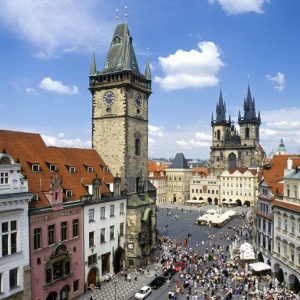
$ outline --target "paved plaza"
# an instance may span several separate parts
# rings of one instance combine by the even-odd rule
[[[205,253],[208,244],[207,237],[207,233],[208,227],[212,235],[216,234],[215,243],[224,246],[231,244],[231,242],[226,239],[220,239],[220,235],[218,233],[227,231],[229,226],[234,227],[238,227],[242,220],[238,218],[232,220],[222,228],[209,227],[205,226],[199,226],[194,224],[198,217],[199,213],[203,213],[209,209],[216,208],[214,205],[207,205],[200,208],[196,207],[188,207],[181,204],[174,205],[168,204],[158,205],[157,227],[161,236],[168,236],[171,240],[175,239],[178,243],[182,243],[185,238],[186,240],[188,233],[190,237],[188,240],[187,248],[192,248],[201,253]],[[84,300],[96,299],[101,300],[127,300],[133,297],[137,290],[143,286],[148,284],[153,280],[156,268],[161,269],[161,264],[160,263],[149,266],[149,275],[147,272],[143,275],[137,274],[137,281],[134,280],[134,272],[131,276],[131,282],[125,281],[124,277],[119,274],[116,275],[116,279],[107,283],[103,283],[100,290],[90,291],[75,299]],[[249,208],[237,207],[234,209],[239,213],[249,210]],[[160,296],[159,299],[168,299],[168,295],[166,287],[163,286],[159,289],[166,290],[164,297]],[[179,295],[178,300],[186,299],[187,290],[183,295]],[[156,299],[154,293],[148,299]],[[199,291],[201,294],[201,289],[199,286]],[[196,244],[199,244],[196,250]],[[238,298],[234,294],[234,298]],[[168,229],[166,231],[166,224]]]

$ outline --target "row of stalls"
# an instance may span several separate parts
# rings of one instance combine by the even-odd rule
[[[213,226],[217,227],[221,227],[223,226],[232,219],[236,216],[236,212],[233,210],[225,210],[227,211],[221,213],[219,210],[212,209],[208,209],[206,213],[201,216],[198,217],[196,223],[198,225],[204,225],[212,227]]]

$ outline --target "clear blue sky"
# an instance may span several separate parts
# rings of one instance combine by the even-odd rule
[[[261,143],[267,154],[276,150],[282,137],[289,153],[300,153],[300,74],[300,40],[299,36],[300,20],[300,1],[250,0],[191,0],[187,1],[173,0],[129,1],[79,0],[0,0],[0,129],[41,133],[48,145],[75,147],[91,147],[91,96],[88,90],[88,79],[93,43],[96,55],[97,69],[101,71],[116,24],[116,14],[123,23],[126,14],[140,69],[144,71],[146,56],[148,50],[153,82],[149,108],[149,156],[173,158],[178,152],[183,152],[186,158],[209,158],[211,139],[211,115],[215,110],[221,86],[227,110],[233,120],[237,122],[238,110],[243,111],[243,100],[249,83],[256,102],[256,110],[261,112]]]

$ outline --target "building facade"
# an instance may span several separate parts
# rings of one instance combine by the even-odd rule
[[[247,168],[252,165],[259,165],[264,155],[264,153],[259,143],[259,131],[261,122],[260,113],[256,116],[255,101],[251,94],[249,86],[248,89],[247,96],[244,102],[244,112],[243,117],[240,112],[238,117],[239,133],[230,117],[226,119],[226,105],[221,92],[220,93],[219,100],[216,106],[216,118],[214,119],[213,114],[211,119],[212,133],[212,143],[210,155],[210,174],[216,176],[220,175],[224,171],[233,168]]]
[[[166,169],[167,181],[168,179],[167,188],[167,201],[171,203],[179,202],[182,203],[185,201],[190,199],[190,181],[192,177],[193,171],[194,170],[190,169],[184,156],[183,153],[177,153],[173,162],[171,166]]]
[[[224,201],[235,202],[239,205],[244,205],[253,207],[256,202],[257,191],[258,187],[258,175],[257,170],[252,170],[245,168],[234,168],[225,171],[224,170],[220,177],[221,189],[220,187],[221,193],[220,198]]]
[[[148,177],[150,182],[155,186],[156,190],[156,203],[158,204],[165,203],[167,200],[166,192],[167,186],[167,178],[165,169],[166,169],[162,164],[161,162],[155,161],[149,161],[148,164]]]
[[[201,175],[195,175],[191,178],[190,189],[190,198],[193,200],[204,200],[206,204],[214,204],[218,205],[220,202],[220,178],[218,177],[203,174]]]
[[[1,234],[0,243],[0,299],[13,299],[17,300],[26,299],[31,299],[31,273],[30,262],[29,239],[28,204],[33,195],[28,192],[28,182],[21,173],[21,164],[14,161],[13,157],[7,154],[5,150],[0,155],[0,230]]]

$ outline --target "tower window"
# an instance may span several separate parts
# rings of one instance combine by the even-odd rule
[[[141,142],[139,138],[135,139],[135,154],[136,156],[140,156],[141,152]]]
[[[217,130],[217,140],[220,140],[220,130]]]
[[[245,138],[249,138],[250,136],[250,132],[249,127],[246,127],[245,130]]]

